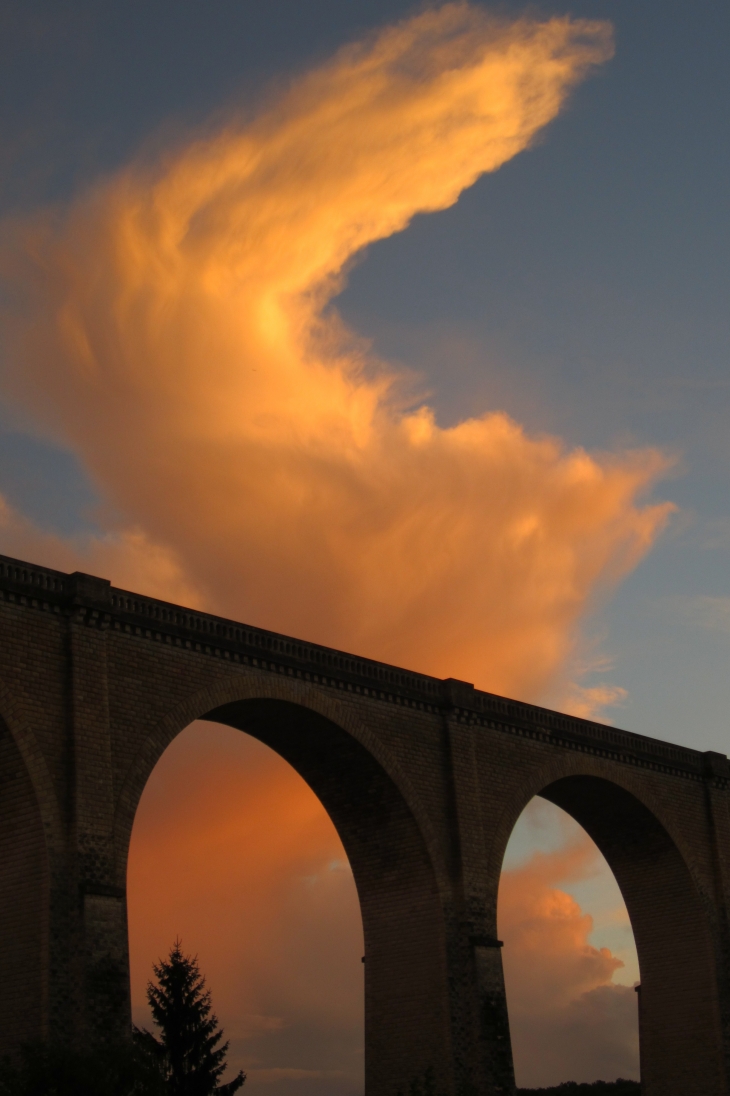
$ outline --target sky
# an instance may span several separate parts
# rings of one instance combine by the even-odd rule
[[[587,0],[569,3],[421,6],[360,0],[73,3],[0,4],[0,551],[46,565],[101,574],[118,585],[624,726],[697,748],[726,752],[730,634],[728,459],[727,159],[727,5]],[[242,782],[219,826],[239,848],[237,804],[284,796],[312,827],[296,850],[282,830],[267,857],[250,848],[235,887],[219,856],[220,906],[243,912],[255,876],[258,897],[245,916],[320,948],[338,940],[323,988],[310,987],[306,966],[269,1001],[252,954],[274,944],[236,945],[249,998],[221,989],[252,1084],[269,1092],[358,1091],[358,925],[350,877],[334,832],[282,763],[242,736],[193,727],[168,749],[144,794],[130,856],[130,912],[134,969],[153,961],[178,930],[223,987],[226,929],[187,915],[206,858],[186,840],[188,895],[173,909],[134,882],[174,839],[190,757],[209,766],[211,787],[234,766]],[[616,886],[583,836],[555,811],[538,804],[516,830],[499,899],[518,1078],[528,1084],[636,1073],[633,983],[638,977]],[[531,924],[545,960],[544,988],[529,985]],[[586,957],[589,982],[569,981],[567,954]],[[313,877],[309,906],[293,895]]]

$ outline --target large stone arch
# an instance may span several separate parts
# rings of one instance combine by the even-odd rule
[[[427,847],[444,903],[449,902],[452,883],[443,844],[410,776],[358,713],[357,705],[348,703],[347,695],[335,698],[323,688],[295,679],[255,680],[239,675],[232,675],[201,690],[193,691],[172,707],[145,737],[121,781],[115,805],[115,843],[120,874],[119,882],[123,885],[126,862],[125,857],[137,805],[150,773],[164,751],[181,730],[197,719],[215,719],[211,713],[216,709],[242,701],[267,699],[287,701],[312,711],[340,727],[374,757],[395,783],[414,817]]]
[[[254,736],[283,757],[315,792],[333,822],[350,861],[359,897],[365,944],[365,1062],[367,1087],[376,1091],[405,1090],[416,1075],[431,1067],[446,1086],[453,1071],[445,931],[446,873],[435,834],[407,777],[348,705],[316,688],[296,681],[252,682],[239,675],[186,697],[148,734],[128,771],[116,803],[115,836],[120,884],[124,879],[129,842],[137,805],[152,769],[175,736],[197,718],[224,724]]]
[[[507,840],[522,810],[535,794],[555,804],[575,819],[594,841],[612,870],[625,901],[635,940],[640,970],[639,1015],[642,1086],[648,1092],[724,1093],[727,1081],[717,1047],[722,1043],[721,982],[726,973],[718,969],[716,906],[706,880],[692,856],[692,836],[677,825],[677,817],[642,774],[578,755],[557,759],[531,773],[518,798],[507,806],[494,835],[493,858],[503,858]],[[697,1062],[704,1064],[701,1078],[698,1074]]]

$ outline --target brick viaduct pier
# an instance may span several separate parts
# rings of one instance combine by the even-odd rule
[[[729,1093],[730,1011],[728,905],[730,894],[730,772],[725,755],[701,753],[478,691],[465,682],[435,679],[113,588],[107,581],[78,573],[69,575],[0,556],[0,1050],[32,1038],[104,1038],[129,1031],[130,1017],[125,889],[128,845],[136,808],[148,777],[169,742],[193,720],[202,718],[239,728],[263,741],[293,765],[320,798],[346,847],[358,889],[365,936],[366,1082],[368,1096],[392,1096],[430,1064],[446,1092],[511,1093],[514,1085],[496,914],[497,891],[505,846],[521,810],[538,794],[569,812],[595,840],[616,876],[631,918],[641,970],[640,1023],[642,1083],[645,1096],[718,1096]]]

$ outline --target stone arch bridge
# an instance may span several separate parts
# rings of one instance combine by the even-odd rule
[[[595,840],[615,874],[631,918],[641,968],[640,1021],[642,1085],[646,1096],[717,1096],[728,1093],[730,1014],[728,899],[730,895],[730,773],[726,756],[694,751],[478,691],[465,682],[428,677],[113,588],[104,580],[79,573],[69,575],[0,556],[0,1051],[35,1038],[98,1039],[129,1032],[130,1014],[125,890],[127,850],[137,803],[153,766],[172,739],[195,718],[236,726],[266,743],[293,765],[320,798],[345,845],[358,889],[365,936],[366,1086],[368,1096],[393,1096],[430,1065],[445,1093],[511,1094],[515,1085],[495,911],[504,848],[518,816],[532,797],[539,794],[569,812]]]

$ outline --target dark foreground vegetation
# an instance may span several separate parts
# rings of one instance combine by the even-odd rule
[[[599,1081],[590,1083],[564,1082],[556,1086],[545,1088],[516,1088],[517,1096],[640,1096],[640,1082],[622,1079],[611,1082]],[[444,1096],[437,1088],[434,1071],[430,1068],[412,1081],[408,1090],[408,1096]],[[464,1091],[459,1096],[477,1096],[474,1090]],[[404,1092],[399,1092],[398,1096],[404,1096]]]
[[[521,1088],[516,1091],[521,1096],[639,1096],[641,1089],[640,1082],[622,1079],[612,1082],[598,1081],[591,1083],[564,1082],[556,1086],[545,1088]]]
[[[0,1096],[215,1096],[232,1096],[244,1084],[245,1074],[241,1071],[233,1081],[221,1084],[229,1043],[221,1043],[223,1034],[212,1011],[210,993],[194,959],[183,954],[177,940],[167,960],[153,968],[159,984],[149,983],[147,995],[158,1034],[134,1027],[131,1041],[107,1045],[91,1050],[60,1045],[37,1045],[24,1047],[17,1059],[6,1059],[0,1063]]]
[[[108,1045],[97,1051],[76,1050],[67,1046],[34,1044],[26,1046],[17,1058],[4,1060],[0,1066],[0,1096],[169,1096],[171,1091],[158,1067],[157,1063],[138,1053],[137,1048],[128,1044]]]

